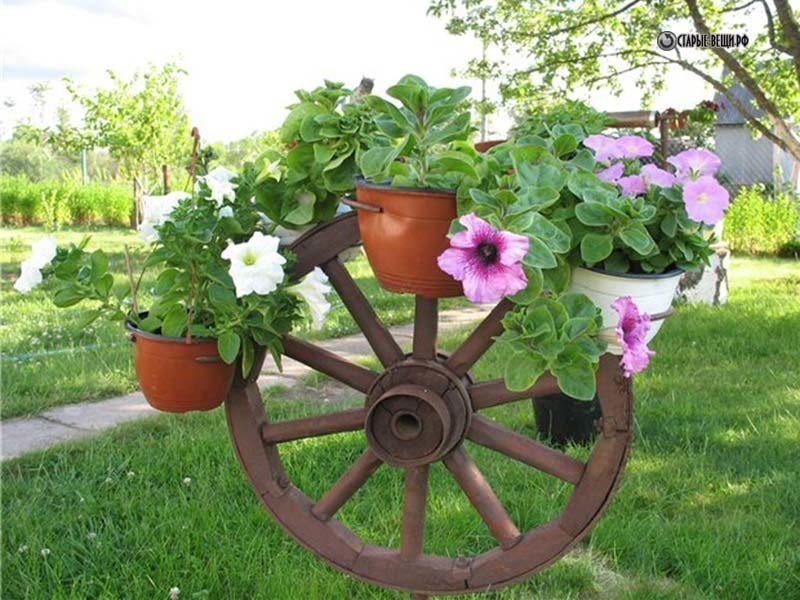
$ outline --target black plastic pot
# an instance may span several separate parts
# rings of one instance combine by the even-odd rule
[[[537,431],[539,435],[550,440],[554,445],[563,446],[570,443],[585,444],[592,442],[597,434],[597,421],[603,416],[598,397],[591,401],[581,401],[562,394],[556,394],[533,399],[533,405]]]

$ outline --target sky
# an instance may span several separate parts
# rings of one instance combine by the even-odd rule
[[[13,109],[0,103],[0,136],[7,138],[16,122],[54,119],[55,108],[66,99],[60,79],[67,75],[88,91],[104,83],[106,68],[127,76],[150,63],[178,62],[189,72],[181,87],[191,122],[208,141],[227,141],[279,126],[297,88],[311,89],[327,78],[355,87],[363,75],[375,78],[377,94],[407,73],[416,73],[437,87],[467,82],[477,91],[477,84],[452,75],[480,51],[474,39],[448,35],[441,20],[425,15],[429,0],[292,0],[280,2],[237,0],[218,2],[171,0],[0,0],[1,100],[14,102]],[[677,71],[672,88],[656,99],[654,106],[664,108],[679,99],[681,109],[713,95],[697,78]],[[631,79],[620,99],[606,94],[577,94],[603,110],[633,110],[641,108],[641,98]],[[37,82],[50,82],[48,110],[41,116],[34,108],[28,89]],[[511,120],[502,114],[494,119],[493,129],[503,132]]]

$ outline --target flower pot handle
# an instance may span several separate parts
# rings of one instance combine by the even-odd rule
[[[371,212],[378,213],[382,212],[382,208],[378,206],[373,205],[366,203],[360,202],[346,195],[343,196],[341,201],[346,205],[354,209],[359,210],[365,210]]]
[[[127,340],[133,343],[135,343],[136,342],[136,338],[134,332],[130,331],[126,334]]]
[[[675,310],[671,308],[658,313],[650,314],[650,320],[653,321],[662,320],[667,318],[675,313]]]

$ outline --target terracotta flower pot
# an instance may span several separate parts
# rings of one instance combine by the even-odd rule
[[[364,250],[380,285],[385,289],[399,293],[412,293],[431,298],[457,297],[463,294],[462,285],[440,269],[436,258],[449,247],[448,233],[451,222],[457,217],[455,192],[439,190],[395,187],[371,183],[359,178],[356,183],[356,202],[346,202],[358,211],[358,222]]]
[[[227,365],[218,355],[216,339],[194,339],[188,344],[185,339],[166,337],[137,329],[131,322],[126,322],[129,338],[133,343],[133,353],[137,377],[142,391],[150,405],[161,411],[176,413],[191,411],[206,411],[217,407],[225,400],[233,380],[235,365]]]
[[[660,274],[637,274],[627,273],[623,274],[606,272],[602,270],[579,267],[573,271],[572,278],[568,291],[586,294],[601,310],[605,329],[610,329],[611,334],[619,321],[619,315],[611,305],[619,296],[630,296],[641,312],[653,315],[667,311],[670,307],[683,271],[675,270]],[[657,334],[663,323],[663,319],[651,322],[651,327],[646,339],[648,343]],[[615,354],[622,354],[622,350],[617,343],[609,343],[608,352]]]

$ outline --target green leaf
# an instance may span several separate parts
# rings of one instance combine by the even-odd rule
[[[544,216],[538,213],[530,215],[533,219],[531,224],[527,231],[540,239],[555,253],[565,253],[569,251],[571,246],[571,236],[556,226]]]
[[[383,174],[389,165],[397,157],[397,150],[389,146],[378,146],[368,150],[359,156],[359,167],[364,176],[368,178],[375,178]]]
[[[570,397],[580,400],[590,401],[594,399],[596,390],[595,371],[593,364],[588,358],[577,352],[569,352],[565,351],[564,354],[568,354],[563,360],[561,356],[551,367],[551,371],[556,378],[560,389]]]
[[[218,352],[225,363],[232,364],[238,356],[241,344],[241,338],[237,333],[230,331],[226,331],[221,334],[217,340]]]
[[[114,281],[112,274],[107,273],[95,281],[94,282],[94,286],[99,296],[103,297],[107,297],[113,285]]]
[[[209,302],[216,308],[224,310],[229,309],[233,310],[236,309],[237,301],[235,294],[233,290],[214,283],[209,286],[208,291]]]
[[[579,221],[584,224],[590,226],[597,226],[610,225],[614,222],[615,216],[613,211],[605,204],[598,202],[583,202],[575,205],[575,214]]]
[[[613,239],[611,235],[605,234],[590,233],[585,235],[581,241],[580,250],[581,248],[581,257],[585,263],[592,265],[600,262],[610,255],[613,249]]]
[[[174,304],[167,312],[164,316],[162,324],[162,335],[169,337],[181,337],[184,333],[188,324],[188,314],[185,308],[179,304]]]
[[[468,157],[458,152],[453,151],[443,153],[434,158],[431,162],[431,168],[440,169],[447,172],[460,172],[477,181],[480,177]]]
[[[630,267],[630,261],[624,253],[620,251],[614,251],[604,262],[603,267],[606,271],[618,273],[625,273],[629,271]]]
[[[523,259],[523,264],[531,268],[536,268],[549,269],[557,266],[556,258],[553,253],[544,242],[537,237],[529,235],[529,250]]]
[[[66,308],[77,304],[82,301],[85,297],[81,291],[70,286],[62,288],[56,291],[53,297],[53,301],[54,305],[60,308]]]
[[[149,332],[154,333],[160,330],[162,325],[162,321],[157,317],[152,315],[148,315],[148,316],[140,320],[138,324],[139,328]]]
[[[280,131],[281,139],[286,142],[292,141],[298,138],[301,125],[303,121],[306,117],[325,113],[325,109],[311,102],[303,102],[294,107],[284,121]]]
[[[522,212],[530,210],[539,211],[549,207],[557,202],[560,196],[558,190],[552,187],[532,186],[528,186],[519,194],[520,202],[509,212]]]
[[[412,113],[417,114],[424,111],[426,107],[424,105],[425,100],[423,90],[419,85],[405,84],[397,84],[388,88],[386,92],[388,95],[398,100]]]
[[[96,281],[105,275],[108,267],[108,258],[106,254],[102,249],[98,249],[91,254],[91,277],[92,281]]]
[[[618,237],[627,245],[641,255],[647,255],[654,249],[655,243],[644,225],[639,222],[633,222],[619,232]]]
[[[244,338],[242,341],[242,352],[241,371],[244,378],[248,377],[253,367],[254,359],[254,348],[252,340],[249,338]]]
[[[591,333],[596,327],[594,318],[586,317],[575,317],[568,320],[562,329],[562,337],[568,341],[573,341],[577,338],[587,333]]]
[[[562,294],[558,300],[566,310],[570,318],[584,317],[594,319],[597,313],[597,308],[590,298],[584,294],[580,293]]]
[[[168,268],[161,272],[157,278],[155,288],[155,293],[158,295],[164,295],[172,289],[179,271],[174,268]]]
[[[670,238],[674,238],[677,232],[677,221],[676,217],[674,213],[668,213],[662,220],[660,224],[660,228],[663,233]]]
[[[507,360],[504,373],[504,377],[507,388],[512,391],[524,391],[530,388],[541,376],[547,368],[547,364],[542,356],[530,350],[515,353]]]
[[[576,138],[569,134],[562,134],[552,141],[553,152],[556,156],[561,157],[570,154],[576,150],[578,144]]]
[[[541,269],[528,267],[523,265],[524,272],[528,282],[526,288],[509,297],[509,300],[517,304],[528,305],[537,300],[542,290],[543,282],[543,277]]]
[[[333,157],[335,153],[333,149],[324,144],[319,143],[313,144],[314,161],[320,164],[324,165],[328,163]]]
[[[577,196],[587,202],[595,201],[600,202],[604,202],[615,198],[619,195],[616,189],[612,186],[603,182],[593,173],[580,170],[575,170],[570,173],[567,181],[567,188]]]

